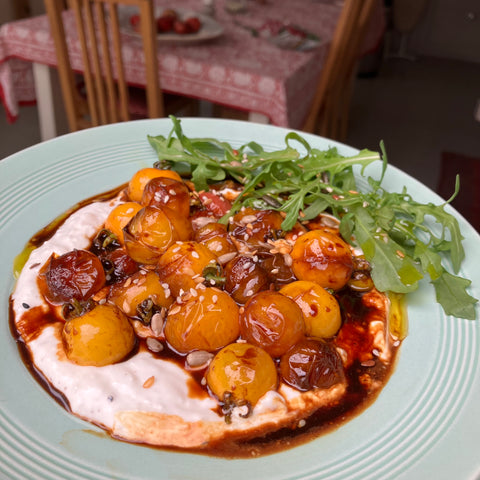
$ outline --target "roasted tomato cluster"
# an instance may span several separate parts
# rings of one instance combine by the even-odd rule
[[[244,208],[225,222],[219,220],[228,212],[233,198],[241,192],[236,185],[217,185],[208,192],[196,192],[191,182],[168,170],[145,168],[134,175],[88,250],[75,250],[60,256],[52,256],[43,268],[39,280],[46,299],[52,304],[61,306],[65,320],[63,335],[66,354],[70,360],[81,365],[101,366],[124,360],[137,348],[148,348],[153,355],[174,357],[189,370],[199,371],[209,391],[226,408],[242,405],[253,406],[267,392],[275,389],[282,382],[300,391],[331,387],[345,378],[344,367],[335,342],[344,322],[337,296],[341,291],[365,291],[372,288],[368,264],[352,254],[352,250],[333,227],[324,226],[319,218],[312,222],[298,222],[289,233],[282,230],[283,215],[280,211]]]

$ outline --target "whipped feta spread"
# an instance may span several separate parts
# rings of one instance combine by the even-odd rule
[[[128,410],[156,412],[183,417],[184,421],[217,420],[221,417],[212,410],[217,407],[216,400],[208,397],[202,399],[190,398],[188,392],[189,374],[176,364],[156,358],[148,352],[140,352],[123,362],[102,367],[78,366],[59,354],[60,332],[58,326],[53,325],[45,327],[38,337],[27,344],[32,357],[32,361],[54,388],[61,392],[68,401],[72,412],[81,417],[110,429],[114,427],[115,413]],[[37,286],[37,277],[41,268],[53,253],[61,255],[75,249],[88,248],[93,237],[102,226],[109,213],[116,205],[116,201],[92,203],[82,208],[70,216],[50,239],[32,252],[19,277],[12,298],[16,324],[25,312],[25,303],[29,308],[38,307],[48,308]],[[153,383],[146,388],[142,385],[151,377],[155,377]]]

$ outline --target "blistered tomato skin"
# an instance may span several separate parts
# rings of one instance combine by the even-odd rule
[[[128,319],[117,307],[110,305],[97,305],[94,309],[65,323],[62,334],[67,358],[78,365],[91,366],[103,366],[112,364],[123,360],[133,349],[136,341],[134,331]]]
[[[283,219],[279,212],[271,210],[256,210],[252,208],[245,208],[240,212],[233,216],[229,228],[230,233],[240,242],[247,242],[252,245],[259,245],[263,244],[269,240],[276,240],[281,232],[281,226]]]
[[[173,297],[180,295],[181,291],[186,292],[198,285],[196,278],[200,278],[206,266],[212,262],[216,261],[215,255],[206,247],[200,243],[191,241],[171,245],[164,254],[159,258],[156,269],[161,281],[169,284]]]
[[[251,298],[245,305],[243,312],[240,316],[241,337],[247,341],[262,348],[273,357],[279,357],[304,337],[305,327],[302,311],[294,301],[278,292],[270,291],[262,291]]]
[[[237,249],[229,234],[225,225],[215,222],[211,222],[199,228],[194,234],[194,240],[206,246],[217,258],[236,253]]]
[[[165,337],[172,348],[178,352],[184,354],[196,350],[204,350],[210,352],[214,352],[236,340],[239,334],[239,311],[238,307],[228,294],[215,288],[198,289],[198,295],[191,295],[180,303],[173,304],[168,314],[165,326]]]
[[[87,300],[105,285],[106,279],[103,267],[99,258],[89,251],[83,250],[74,250],[58,257],[52,256],[47,263],[41,276],[45,283],[45,295],[50,302],[58,304],[69,302],[73,300],[83,301]]]
[[[225,279],[225,289],[232,297],[236,302],[243,305],[255,294],[263,290],[268,289],[269,284],[267,272],[254,260],[252,256],[245,256],[239,255],[226,264],[224,271]]]
[[[222,402],[226,393],[232,394],[236,404],[247,402],[254,406],[262,396],[269,391],[277,388],[278,378],[275,364],[271,357],[262,348],[246,343],[232,343],[218,352],[210,364],[206,375],[207,385],[215,396]]]
[[[172,178],[176,180],[181,181],[180,175],[174,171],[157,169],[152,167],[153,168],[146,168],[138,170],[132,177],[127,188],[127,193],[130,200],[136,202],[141,203],[142,198],[145,187],[150,180],[154,178],[161,177]]]
[[[166,207],[162,207],[163,212],[164,212],[170,221],[173,227],[175,237],[180,241],[187,241],[192,239],[193,235],[193,229],[190,220],[187,216],[180,215],[179,212],[172,208]]]
[[[124,241],[123,234],[123,229],[135,215],[143,206],[136,202],[125,202],[125,203],[117,205],[110,213],[107,218],[105,224],[105,228],[114,234],[117,238],[119,242],[123,245]]]
[[[352,253],[347,243],[338,236],[323,230],[314,230],[298,237],[292,250],[291,255],[293,262],[292,268],[296,276],[299,280],[304,280],[313,281],[325,288],[330,288],[334,290],[339,290],[345,286],[349,280],[354,270]]]
[[[156,177],[149,181],[146,185],[144,189],[141,202],[143,206],[150,205],[161,207],[159,208],[166,207],[175,211],[179,216],[188,217],[190,213],[190,195],[187,187],[183,182],[171,178],[161,177]]]
[[[173,301],[168,287],[163,285],[160,279],[156,273],[152,271],[139,271],[133,275],[125,282],[118,283],[111,288],[108,297],[108,301],[114,304],[124,312],[128,317],[137,317],[139,313],[137,309],[141,303],[148,299],[150,299],[156,307],[169,307]]]
[[[291,266],[285,259],[284,255],[280,253],[272,253],[268,251],[259,251],[257,254],[258,259],[261,266],[267,273],[269,281],[277,288],[280,288],[296,279]]]
[[[124,280],[139,270],[139,266],[127,253],[125,249],[121,248],[118,248],[110,252],[109,252],[103,257],[101,259],[106,275],[107,284],[112,284]]]
[[[124,230],[124,235],[125,247],[129,255],[136,261],[140,263],[151,264],[155,264],[160,257],[167,249],[171,245],[178,239],[172,223],[166,213],[161,209],[151,206],[147,206],[138,211]]]
[[[341,326],[342,321],[340,307],[335,297],[317,283],[308,281],[296,281],[284,286],[280,289],[280,293],[294,300],[301,309],[304,317],[307,336],[321,338],[329,338],[333,336],[337,333]]]
[[[321,388],[326,389],[344,380],[344,373],[341,359],[335,348],[320,340],[305,339],[294,346],[280,358],[280,372],[283,380],[291,386],[301,391],[305,391],[315,388]]]

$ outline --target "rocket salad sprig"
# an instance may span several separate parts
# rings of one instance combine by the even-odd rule
[[[467,319],[476,319],[475,305],[477,301],[467,291],[470,281],[457,275],[464,257],[463,238],[456,218],[444,210],[444,205],[422,204],[415,201],[404,188],[400,193],[387,192],[381,185],[387,164],[386,156],[382,144],[382,155],[365,149],[351,157],[342,157],[335,147],[322,151],[311,147],[306,140],[295,132],[289,132],[285,138],[285,149],[267,153],[258,143],[250,142],[236,149],[229,144],[212,138],[186,138],[178,119],[172,116],[173,128],[168,136],[148,136],[149,141],[158,154],[160,164],[190,176],[197,190],[208,190],[209,184],[231,178],[243,186],[242,194],[237,197],[224,221],[244,206],[275,209],[286,213],[282,228],[289,231],[298,220],[310,220],[325,211],[340,219],[340,234],[354,246],[360,247],[372,267],[372,277],[377,289],[384,292],[408,293],[416,290],[421,279],[428,275],[435,289],[437,301],[441,304],[446,314]],[[369,188],[364,192],[359,191],[356,179],[370,163],[383,161],[380,179],[366,178]],[[302,153],[291,145],[295,142],[299,142]],[[354,174],[354,167],[361,171]],[[446,268],[449,264],[453,274]]]

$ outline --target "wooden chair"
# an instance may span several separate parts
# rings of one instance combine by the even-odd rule
[[[304,123],[302,130],[342,141],[346,138],[348,122],[348,117],[352,93],[363,40],[377,0],[345,0],[318,84],[310,111]]]
[[[62,0],[44,0],[56,48],[60,81],[70,132],[88,127],[130,120],[131,116],[129,109],[129,89],[125,77],[121,49],[121,38],[119,21],[118,6],[124,4],[138,7],[140,35],[142,39],[146,73],[146,87],[147,117],[154,118],[164,116],[164,100],[159,81],[156,42],[157,43],[152,0],[68,0],[69,7],[73,10],[81,48],[84,69],[83,73],[86,97],[80,94],[74,72],[71,65],[62,17]]]

